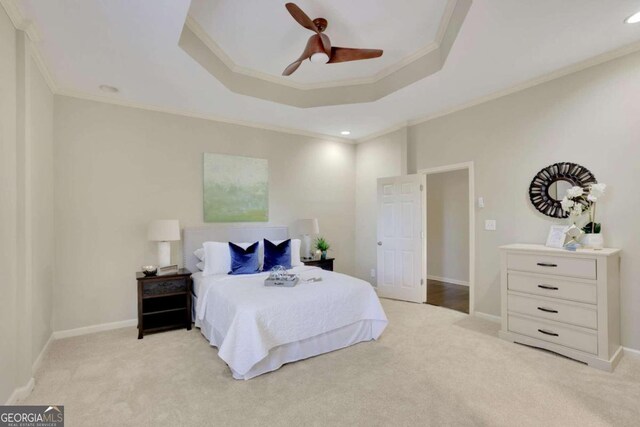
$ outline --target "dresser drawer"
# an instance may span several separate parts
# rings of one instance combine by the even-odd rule
[[[143,298],[148,297],[158,296],[182,292],[187,292],[188,284],[187,280],[183,279],[170,279],[168,280],[160,280],[152,282],[144,283],[142,293]]]
[[[508,273],[508,289],[515,291],[544,296],[586,303],[592,304],[596,304],[597,300],[597,289],[595,283],[584,283],[538,276],[515,273]]]
[[[547,298],[538,298],[519,295],[510,293],[508,297],[508,301],[509,311],[570,324],[584,327],[592,329],[597,329],[597,311],[595,307],[583,306],[573,303],[562,302],[558,300],[554,300]]]
[[[558,257],[543,255],[536,255],[509,253],[507,257],[507,268],[510,270],[539,273],[589,279],[596,279],[596,259],[590,259],[580,258]]]
[[[508,330],[513,332],[542,340],[589,353],[594,354],[598,353],[597,335],[595,331],[589,329],[566,325],[556,322],[539,319],[534,319],[517,315],[508,314]]]

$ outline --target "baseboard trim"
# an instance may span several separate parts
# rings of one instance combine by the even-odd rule
[[[21,387],[16,388],[6,402],[5,405],[15,405],[21,400],[29,396],[31,393],[35,385],[35,380],[32,376],[27,384]]]
[[[625,356],[628,356],[626,355],[636,358],[640,358],[640,350],[635,349],[626,347],[622,347]]]
[[[433,280],[464,286],[470,286],[468,281],[464,281],[460,280],[447,278],[436,276],[431,275],[427,275],[427,279],[429,280]]]
[[[482,312],[474,311],[474,316],[482,319],[497,323],[501,323],[501,317],[499,316],[494,315]]]
[[[54,339],[60,339],[84,335],[99,332],[129,327],[137,325],[137,319],[129,319],[129,320],[107,323],[89,326],[66,330],[56,331],[53,334]]]
[[[32,366],[32,375],[36,376],[35,375],[36,372],[40,367],[45,354],[48,352],[51,342],[55,339],[54,337],[54,333],[52,332],[37,358],[34,362]]]

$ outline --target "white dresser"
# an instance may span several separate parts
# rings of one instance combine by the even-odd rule
[[[620,334],[619,249],[589,250],[585,249],[574,252],[532,244],[513,244],[501,247],[501,276],[502,322],[500,337],[506,340],[549,350],[586,363],[596,368],[612,371],[621,357]]]

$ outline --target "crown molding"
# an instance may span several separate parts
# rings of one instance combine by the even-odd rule
[[[374,133],[368,135],[362,138],[356,140],[356,144],[364,143],[381,137],[407,127],[409,126],[409,121],[404,121],[399,123],[398,123],[393,126]]]
[[[356,143],[364,143],[371,140],[393,132],[403,127],[408,127],[417,125],[473,107],[494,100],[561,78],[631,54],[640,51],[640,42],[635,42],[618,49],[604,53],[568,66],[504,89],[475,99],[468,102],[421,117],[406,121],[401,122],[383,130],[376,132],[356,140]]]
[[[57,89],[57,85],[49,68],[46,63],[39,47],[42,41],[41,37],[34,23],[24,17],[15,0],[0,0],[0,4],[6,12],[15,28],[25,33],[30,42],[30,47],[29,51],[31,56],[36,64],[51,92],[56,93]]]
[[[24,31],[32,42],[37,43],[41,41],[40,35],[31,20],[25,19],[15,0],[0,0],[0,3],[9,17],[16,29]]]
[[[370,84],[374,84],[431,53],[438,50],[447,32],[459,0],[448,0],[436,34],[435,40],[399,61],[383,69],[369,77],[314,83],[299,83],[283,77],[262,72],[238,65],[232,59],[202,27],[192,15],[187,15],[185,26],[193,32],[232,72],[265,81],[301,90],[308,90]]]
[[[212,121],[275,132],[283,133],[334,142],[350,144],[355,144],[357,140],[353,139],[341,138],[329,135],[285,127],[276,126],[248,121],[227,118],[219,116],[191,111],[175,109],[144,103],[130,101],[116,97],[119,95],[100,95],[88,93],[66,88],[60,88],[54,93],[57,95],[126,107],[168,114]]]

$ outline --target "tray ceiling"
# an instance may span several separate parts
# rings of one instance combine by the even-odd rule
[[[613,2],[598,0],[474,0],[442,69],[437,72],[374,102],[309,108],[299,108],[235,93],[215,78],[178,45],[191,5],[190,0],[46,0],[0,0],[2,6],[9,4],[31,22],[40,36],[34,50],[50,77],[52,90],[59,94],[86,98],[126,105],[305,134],[339,136],[342,130],[351,130],[350,139],[360,139],[382,131],[436,116],[559,76],[640,49],[640,24],[624,24],[623,20],[640,9],[638,0],[617,0]],[[284,1],[235,0],[251,12],[251,4],[259,2],[274,3],[274,11],[284,9]],[[341,21],[326,15],[330,26],[327,30],[335,44],[344,42],[331,32]],[[309,0],[298,4],[313,15],[313,4],[320,8],[325,1]],[[291,61],[284,53],[282,58],[273,60],[275,70]],[[120,91],[116,95],[99,90],[100,85],[116,86]],[[305,39],[305,30],[296,28],[292,19],[290,31]],[[392,15],[397,2],[382,2]]]

